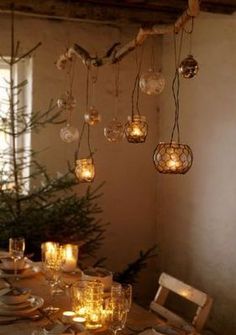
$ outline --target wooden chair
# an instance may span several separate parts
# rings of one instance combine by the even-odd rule
[[[205,293],[188,285],[181,281],[165,273],[162,273],[159,279],[159,288],[155,297],[150,306],[151,311],[155,312],[165,319],[171,324],[180,327],[190,327],[198,332],[202,330],[209,314],[212,304],[213,299]],[[164,307],[167,298],[170,291],[171,291],[193,303],[197,304],[197,309],[194,317],[191,324],[173,312]]]

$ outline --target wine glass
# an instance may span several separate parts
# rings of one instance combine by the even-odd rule
[[[124,294],[125,300],[127,311],[130,311],[132,303],[132,285],[130,284],[122,284],[122,290]]]
[[[16,237],[14,238],[10,238],[9,241],[9,253],[14,262],[14,276],[17,280],[17,261],[23,258],[24,257],[25,245],[25,239],[22,237]]]
[[[123,294],[122,295],[111,298],[110,297],[109,306],[110,312],[108,322],[108,327],[112,332],[115,335],[116,335],[118,331],[122,330],[125,326],[125,325],[127,318],[127,309],[126,300]]]

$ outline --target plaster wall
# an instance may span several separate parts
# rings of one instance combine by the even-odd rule
[[[102,123],[91,130],[91,146],[98,151],[95,156],[96,172],[96,179],[94,188],[105,180],[105,184],[100,191],[105,194],[98,200],[103,209],[102,220],[111,224],[107,227],[106,239],[98,255],[107,257],[107,267],[116,271],[122,270],[126,265],[137,257],[141,249],[147,249],[155,243],[156,215],[156,173],[153,167],[152,158],[152,152],[157,140],[156,134],[158,114],[157,109],[157,99],[140,96],[140,112],[146,115],[150,126],[148,139],[145,144],[128,144],[126,140],[119,144],[110,144],[103,135],[103,127],[115,116],[114,81],[114,70],[112,66],[103,66],[98,73],[98,81],[95,88],[94,97],[94,104],[102,115]],[[42,45],[35,54],[33,61],[33,106],[35,110],[42,110],[46,109],[51,98],[55,100],[68,88],[68,81],[65,73],[57,70],[54,63],[58,56],[69,46],[77,42],[94,54],[104,54],[120,37],[123,44],[134,37],[137,32],[138,27],[123,26],[120,30],[111,25],[92,24],[34,19],[17,16],[15,24],[16,28],[16,40],[20,40],[22,52],[34,46],[37,42],[41,41]],[[60,126],[48,126],[39,133],[32,136],[32,147],[41,150],[40,160],[48,167],[52,174],[66,170],[68,160],[73,164],[74,154],[77,144],[64,144],[59,137]],[[120,66],[120,88],[119,111],[120,118],[124,123],[131,112],[131,94],[137,69],[135,63],[135,54],[130,54],[122,62]],[[73,117],[73,123],[81,129],[85,107],[86,69],[79,60],[76,67],[74,82],[74,93],[76,97],[78,106]],[[0,26],[1,54],[8,55],[10,50],[10,16],[1,15]],[[153,277],[149,270],[141,279],[141,284],[144,288],[144,280],[149,281],[149,285],[139,293],[139,297],[146,294],[151,288],[151,281]],[[144,49],[143,70],[150,68],[150,47]],[[154,46],[157,55],[160,55],[161,40],[158,38]],[[85,138],[81,149],[83,154],[88,154]],[[86,189],[87,185],[80,185],[76,191],[83,193]]]
[[[236,194],[236,158],[235,154],[236,140],[235,132],[236,126],[236,97],[235,93],[236,85],[236,16],[202,14],[196,19],[193,37],[193,55],[198,60],[200,68],[199,74],[193,79],[181,80],[180,107],[180,120],[182,143],[190,144],[194,155],[194,162],[190,171],[185,176],[173,176],[161,175],[157,176],[158,193],[157,208],[158,233],[157,238],[161,246],[160,265],[163,270],[210,294],[214,300],[214,305],[208,325],[212,327],[217,333],[227,335],[236,333],[235,309],[236,305],[236,250],[235,246],[236,226],[235,222],[236,210],[235,202]],[[163,70],[167,79],[167,87],[161,98],[160,121],[160,139],[168,142],[173,122],[174,108],[174,102],[171,96],[171,82],[174,72],[173,64],[174,62],[173,39],[165,35],[163,45]],[[186,37],[182,54],[182,59],[188,54],[188,45]]]

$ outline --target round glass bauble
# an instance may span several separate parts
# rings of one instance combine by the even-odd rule
[[[156,72],[152,69],[149,69],[148,71],[142,74],[139,81],[139,85],[142,92],[147,94],[148,95],[156,95],[160,94],[163,90],[165,86],[165,79],[162,73],[160,72]]]
[[[88,109],[90,110],[85,114],[84,113],[84,118],[85,122],[89,124],[91,126],[95,125],[101,121],[101,115],[94,106],[92,106]]]
[[[58,97],[57,104],[58,108],[62,110],[67,111],[73,110],[76,106],[76,100],[71,94],[69,91],[66,91],[59,99]]]
[[[115,118],[114,117],[104,129],[104,135],[109,142],[114,142],[112,143],[119,142],[124,138],[124,128],[121,122]]]
[[[182,78],[188,79],[192,78],[198,73],[199,67],[197,62],[193,57],[192,55],[188,55],[180,64],[179,69],[180,74],[184,77]]]
[[[79,136],[79,132],[77,128],[72,126],[68,124],[65,127],[61,128],[60,132],[60,136],[63,142],[68,143],[74,142],[74,141],[78,140]]]

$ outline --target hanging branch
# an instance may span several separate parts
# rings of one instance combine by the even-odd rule
[[[138,33],[135,38],[123,46],[118,49],[119,43],[115,43],[107,52],[104,57],[92,57],[86,49],[76,43],[63,54],[61,54],[56,62],[56,67],[60,70],[64,69],[68,61],[72,60],[73,56],[76,56],[81,59],[83,63],[87,66],[102,66],[106,64],[113,64],[118,62],[128,54],[139,46],[143,44],[146,39],[150,36],[154,35],[158,35],[169,34],[173,32],[173,25],[155,25],[151,27],[143,27],[139,29]],[[176,33],[180,31],[191,18],[197,16],[199,12],[199,4],[200,0],[188,0],[188,8],[184,12],[177,20],[174,25],[174,32]]]

